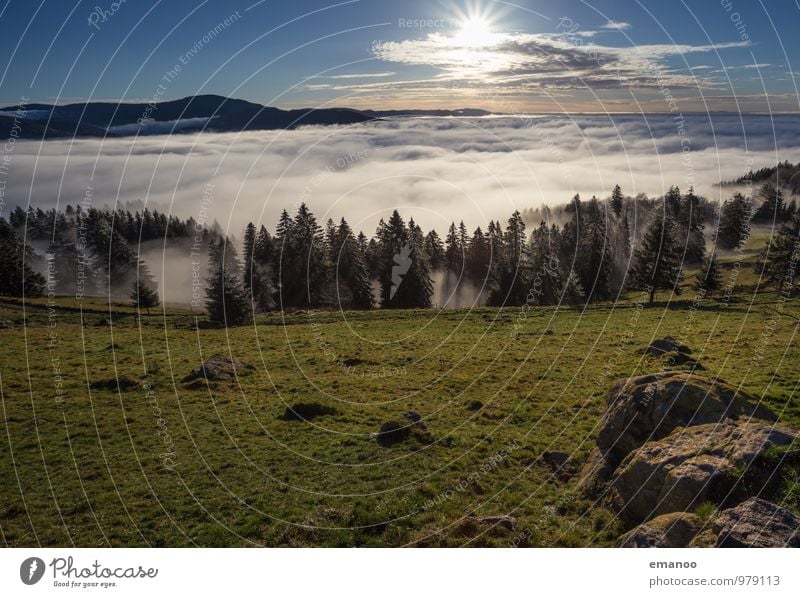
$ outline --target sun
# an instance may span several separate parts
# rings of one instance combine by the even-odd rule
[[[491,25],[488,19],[482,16],[474,15],[462,20],[458,30],[454,37],[454,41],[460,46],[474,48],[492,45],[497,40],[497,34],[492,32]]]

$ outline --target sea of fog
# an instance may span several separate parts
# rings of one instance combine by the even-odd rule
[[[397,207],[406,218],[412,217],[426,230],[433,227],[443,233],[451,221],[463,220],[471,230],[491,219],[505,219],[513,210],[567,202],[573,195],[607,197],[616,183],[629,195],[660,196],[670,185],[691,186],[714,201],[725,198],[732,190],[715,186],[718,181],[737,177],[749,170],[785,160],[800,161],[800,115],[746,115],[718,114],[527,116],[499,116],[475,118],[398,118],[345,127],[307,127],[292,131],[160,135],[135,138],[56,140],[42,142],[20,141],[13,145],[5,175],[5,214],[16,205],[48,207],[91,203],[96,206],[147,206],[186,217],[216,222],[238,238],[248,220],[272,229],[282,209],[293,212],[302,201],[309,205],[320,222],[345,216],[353,228],[371,235],[379,219]],[[162,277],[172,256],[158,254],[152,266]]]

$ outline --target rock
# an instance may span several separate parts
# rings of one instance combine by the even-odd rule
[[[337,410],[332,407],[320,404],[315,402],[309,403],[297,403],[291,406],[287,406],[282,417],[284,420],[295,421],[309,421],[317,417],[337,414]]]
[[[508,531],[513,531],[516,525],[516,519],[507,515],[497,515],[493,516],[478,517],[477,521],[480,525],[496,527],[499,527]]]
[[[542,454],[542,458],[550,467],[553,472],[560,480],[565,481],[572,477],[574,473],[572,469],[569,453],[554,451],[547,451]]]
[[[667,372],[630,378],[615,383],[610,390],[607,399],[608,407],[601,421],[595,450],[584,468],[579,486],[583,491],[594,494],[600,491],[610,474],[627,455],[649,441],[662,439],[679,428],[718,422],[727,419],[752,418],[768,421],[776,421],[775,415],[749,396],[722,382],[708,380],[688,372]]]
[[[389,421],[382,424],[377,436],[378,443],[384,447],[389,447],[402,442],[408,439],[410,435],[410,426],[402,422],[394,421]]]
[[[114,391],[127,391],[135,389],[139,387],[139,382],[124,375],[117,378],[113,378],[106,380],[101,380],[95,381],[90,384],[90,389]]]
[[[457,534],[464,537],[477,535],[488,530],[490,534],[500,535],[513,531],[516,525],[516,521],[513,517],[505,515],[493,515],[480,517],[470,516],[464,517],[455,528]],[[489,527],[489,529],[482,529],[482,527]]]
[[[237,358],[226,356],[219,354],[214,354],[207,359],[201,366],[192,370],[183,380],[185,382],[200,378],[204,378],[208,380],[228,380],[247,372],[256,369],[253,366]]]
[[[412,422],[415,427],[423,431],[427,431],[427,427],[422,418],[420,414],[415,411],[410,411],[404,414],[404,416],[407,419]]]
[[[714,521],[714,529],[718,536],[716,547],[800,547],[800,518],[784,508],[762,499],[754,497],[733,508],[723,510]]]
[[[699,532],[703,526],[700,519],[694,514],[683,512],[676,512],[659,516],[641,524],[618,539],[618,547],[639,548],[686,548]]]
[[[652,341],[646,348],[642,349],[642,353],[649,356],[655,356],[657,357],[670,352],[674,352],[686,354],[691,354],[691,350],[688,346],[679,344],[672,336],[666,336],[666,337]]]
[[[717,536],[711,528],[706,528],[696,535],[689,544],[688,547],[693,548],[711,548],[716,546]]]
[[[664,439],[648,443],[628,455],[613,474],[610,483],[611,506],[629,526],[634,526],[654,516],[671,512],[691,510],[704,502],[724,498],[740,477],[736,471],[750,463],[769,447],[790,445],[797,436],[797,432],[784,427],[756,421],[752,422],[725,421],[721,423],[701,425],[684,429],[680,428]]]
[[[693,370],[705,370],[705,367],[701,364],[689,354],[675,351],[664,353],[662,359],[664,368],[676,366],[685,366]]]

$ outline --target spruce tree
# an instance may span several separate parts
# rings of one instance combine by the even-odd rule
[[[43,276],[32,269],[30,265],[33,255],[32,249],[4,218],[0,217],[0,295],[18,297],[25,296],[34,297],[41,296],[45,290],[45,280]]]
[[[648,290],[650,305],[654,302],[655,292],[660,289],[669,289],[680,295],[679,283],[681,278],[681,252],[675,241],[674,224],[670,215],[662,212],[654,214],[638,246],[634,249],[632,266],[628,282],[629,288],[636,290]]]
[[[762,251],[756,264],[756,272],[762,276],[767,283],[772,283],[778,291],[788,296],[795,296],[800,290],[800,269],[796,266],[800,260],[800,212],[795,212],[792,219],[781,227],[779,232]]]
[[[408,238],[409,256],[410,263],[406,272],[401,275],[401,280],[390,302],[390,307],[401,308],[427,308],[432,306],[431,300],[433,295],[433,285],[430,275],[430,268],[427,255],[424,248],[424,237],[418,226],[417,227],[412,218],[409,222],[407,238]]]
[[[150,286],[142,279],[137,279],[134,282],[129,296],[133,306],[139,310],[145,309],[148,315],[150,314],[150,309],[156,307],[160,304],[159,296],[156,290]]]
[[[721,207],[719,225],[716,237],[717,242],[722,248],[730,250],[737,249],[746,241],[750,233],[751,205],[749,200],[740,193],[736,193],[731,199],[725,201]]]
[[[611,290],[610,286],[612,262],[607,234],[607,223],[605,213],[601,209],[600,202],[594,197],[583,206],[583,229],[578,242],[576,265],[575,269],[582,287],[586,293],[588,302],[607,299],[611,297]]]
[[[336,290],[338,306],[343,309],[370,309],[373,305],[372,288],[363,250],[347,222],[342,218],[338,227],[332,236]]]
[[[246,225],[243,242],[244,280],[244,287],[249,290],[252,290],[253,284],[255,252],[256,236],[256,229],[253,223],[251,222]]]
[[[703,217],[700,208],[700,200],[694,192],[691,186],[688,192],[682,201],[679,217],[677,221],[680,239],[681,241],[685,241],[685,257],[684,261],[688,263],[702,263],[705,255],[705,243]]]
[[[721,272],[718,265],[716,254],[712,252],[704,261],[702,269],[697,275],[694,285],[694,289],[705,296],[710,296],[720,291],[723,287],[723,281]]]
[[[466,262],[465,266],[466,276],[473,284],[480,286],[484,284],[487,278],[491,261],[491,257],[490,242],[488,236],[484,234],[479,226],[473,233],[466,250]]]
[[[759,223],[770,223],[783,220],[785,213],[785,207],[782,192],[774,183],[768,182],[761,186],[757,194],[758,199],[762,202],[753,215],[753,221]]]
[[[616,184],[611,194],[611,198],[610,202],[612,210],[617,218],[621,217],[624,206],[624,197],[620,186]]]
[[[529,264],[524,222],[519,211],[515,211],[509,219],[503,236],[501,256],[497,261],[493,273],[494,286],[489,296],[489,302],[492,306],[521,305],[525,304],[527,299]]]
[[[443,268],[445,264],[445,250],[443,242],[435,230],[431,230],[425,237],[425,249],[428,256],[432,271],[437,271]]]
[[[398,211],[394,210],[388,222],[379,227],[377,233],[380,250],[379,278],[380,288],[381,306],[385,308],[392,306],[392,300],[395,294],[399,289],[399,284],[403,276],[411,265],[410,254],[412,248],[409,241],[408,231]]]
[[[212,243],[209,248],[209,275],[206,281],[206,309],[210,320],[228,327],[243,324],[250,320],[251,310],[251,300],[249,294],[243,285],[239,272],[239,267],[235,250],[227,238],[222,238],[216,243]]]

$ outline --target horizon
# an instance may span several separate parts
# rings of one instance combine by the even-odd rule
[[[378,112],[445,111],[454,112],[470,110],[483,110],[494,116],[519,117],[542,115],[554,116],[587,115],[597,116],[608,115],[661,115],[674,113],[667,109],[640,112],[634,111],[599,110],[595,111],[572,111],[508,112],[494,111],[470,105],[455,105],[448,107],[427,108],[404,106],[382,109],[371,107],[356,108],[348,105],[322,105],[316,106],[308,105],[294,106],[271,104],[262,104],[251,99],[227,96],[219,93],[210,92],[162,99],[158,103],[176,102],[196,97],[216,97],[231,101],[244,101],[260,105],[264,108],[275,108],[286,111],[332,109],[350,110],[362,112]],[[13,108],[35,105],[62,107],[73,105],[98,104],[142,105],[149,104],[148,98],[109,99],[90,99],[67,101],[60,103],[52,103],[37,101],[29,101],[23,104],[0,105],[0,111],[9,111]],[[766,111],[716,110],[682,110],[682,114],[702,115],[715,114],[767,115],[800,115],[800,106],[798,109],[785,111],[773,110]],[[482,116],[454,115],[452,117],[477,118]]]
[[[798,112],[799,108],[795,64],[800,58],[800,48],[783,44],[781,31],[793,24],[793,7],[786,3],[763,11],[756,4],[727,2],[675,7],[653,2],[621,7],[612,0],[600,0],[590,7],[579,0],[511,4],[492,0],[430,3],[414,0],[402,4],[348,0],[336,4],[307,0],[302,6],[233,0],[222,5],[181,0],[151,7],[124,3],[80,7],[44,1],[40,3],[8,3],[3,8],[0,31],[13,49],[13,57],[0,77],[3,105],[19,104],[19,96],[9,94],[13,89],[33,103],[66,104],[109,98],[124,102],[187,97],[213,87],[220,95],[287,109],[341,105],[356,109],[452,109],[458,105],[506,113],[657,113],[672,111]],[[109,60],[95,60],[98,53]]]

